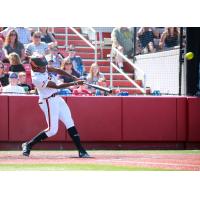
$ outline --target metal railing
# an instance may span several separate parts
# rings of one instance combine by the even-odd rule
[[[94,40],[95,45],[94,45],[81,34],[74,28],[72,27],[66,27],[65,30],[65,36],[66,34],[65,39],[66,50],[68,47],[68,28],[70,29],[78,36],[86,43],[94,50],[94,59],[96,63],[97,61],[97,35],[95,29],[91,27],[87,27],[94,33],[95,37],[95,42]]]
[[[120,73],[130,82],[144,94],[146,94],[146,75],[143,70],[142,70],[138,67],[123,54],[117,49],[113,47],[112,50],[111,56],[110,59],[110,87],[113,88],[113,67]],[[127,62],[136,70],[142,74],[143,78],[143,87],[140,86],[132,79],[125,73],[116,65],[113,62],[113,52],[115,52],[119,55]]]

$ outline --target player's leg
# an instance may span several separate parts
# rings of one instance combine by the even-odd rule
[[[74,122],[72,118],[70,110],[68,106],[65,102],[61,97],[57,97],[59,98],[59,119],[64,123],[68,133],[70,136],[72,140],[77,148],[79,153],[79,157],[90,157],[82,145],[80,139],[80,137],[76,128],[74,124]]]
[[[58,106],[58,102],[56,102],[54,98],[50,98],[47,100],[45,100],[40,103],[40,107],[44,113],[48,126],[48,128],[40,133],[34,137],[29,141],[22,144],[23,154],[23,155],[28,156],[29,156],[31,150],[34,145],[46,139],[47,138],[52,136],[56,134],[58,129],[58,113],[59,115]]]

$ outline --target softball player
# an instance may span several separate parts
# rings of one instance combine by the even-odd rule
[[[68,106],[62,98],[58,94],[58,89],[65,88],[74,85],[82,85],[85,81],[79,80],[73,76],[74,82],[58,84],[55,76],[49,76],[50,72],[51,72],[66,76],[72,76],[60,69],[47,66],[47,62],[45,58],[36,56],[38,57],[30,57],[30,63],[32,70],[31,74],[33,83],[36,87],[38,91],[39,97],[39,105],[45,115],[46,120],[48,125],[48,128],[37,135],[29,141],[22,144],[22,150],[24,156],[29,156],[31,150],[34,145],[39,142],[49,137],[56,135],[58,128],[58,123],[60,119],[63,122],[69,134],[77,148],[79,153],[79,158],[86,158],[90,157],[86,151],[81,144],[79,135],[75,127],[73,119],[72,119],[70,110]]]

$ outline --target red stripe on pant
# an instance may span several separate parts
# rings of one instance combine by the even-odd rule
[[[49,131],[51,126],[51,120],[50,113],[50,109],[48,99],[46,99],[46,101],[48,112],[48,116],[49,126],[47,130],[45,131]]]

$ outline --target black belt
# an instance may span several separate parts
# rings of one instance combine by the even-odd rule
[[[52,95],[46,98],[43,98],[46,100],[52,97],[54,97],[58,95],[58,93],[53,93]]]

